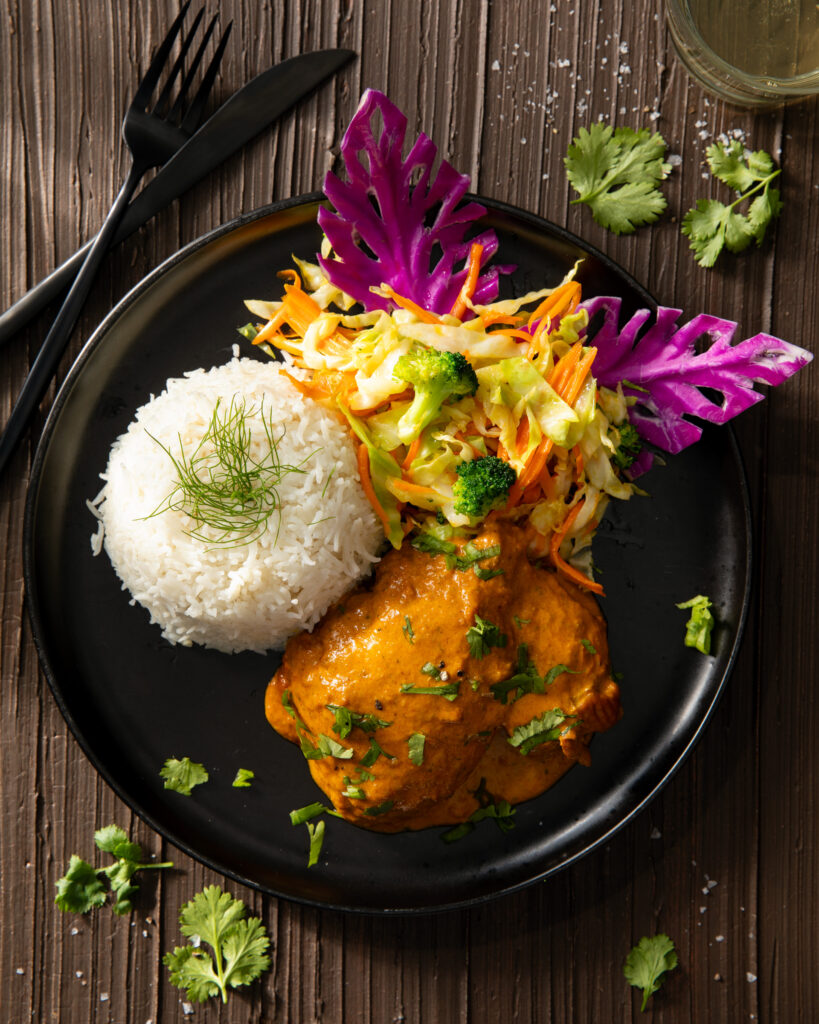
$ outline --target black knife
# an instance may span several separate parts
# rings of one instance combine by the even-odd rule
[[[325,79],[335,73],[356,55],[352,50],[332,49],[303,54],[287,59],[257,76],[228,99],[174,155],[130,204],[112,244],[118,244],[312,91]],[[92,243],[93,239],[28,292],[0,316],[0,345],[7,341],[72,283]]]

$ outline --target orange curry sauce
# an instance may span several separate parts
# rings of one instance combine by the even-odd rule
[[[372,579],[331,608],[312,633],[302,633],[289,640],[281,666],[266,690],[266,714],[271,726],[288,739],[317,745],[321,734],[353,751],[352,757],[325,756],[307,761],[314,779],[344,818],[368,829],[389,832],[464,822],[488,795],[515,804],[541,794],[578,761],[588,765],[590,735],[610,728],[621,716],[618,685],[611,679],[605,622],[593,597],[553,573],[529,563],[523,529],[500,520],[489,523],[472,544],[481,550],[500,545],[500,553],[479,563],[484,575],[499,569],[503,572],[483,580],[471,569],[448,568],[443,554],[432,557],[405,544],[383,558]],[[526,753],[509,743],[515,729],[555,708],[569,716],[560,725],[558,737],[534,746]],[[546,683],[542,693],[512,690],[502,704],[497,686],[518,673],[523,662]],[[471,656],[467,635],[477,617],[498,628],[493,637],[504,645],[484,648],[482,657]],[[355,726],[343,738],[332,729],[337,719],[329,704],[375,719],[365,721],[371,731]],[[411,761],[409,741],[413,734],[424,735],[422,764]],[[430,694],[402,692],[402,686],[446,689]],[[382,751],[373,762],[373,740]]]

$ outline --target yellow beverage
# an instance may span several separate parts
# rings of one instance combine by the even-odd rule
[[[692,72],[708,87],[729,100],[749,104],[780,101],[819,92],[819,4],[814,0],[666,0],[667,16],[673,39],[682,58]]]

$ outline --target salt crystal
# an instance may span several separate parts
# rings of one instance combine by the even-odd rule
[[[100,1001],[102,1002],[108,1002],[110,997],[108,992],[104,992],[100,994]]]
[[[722,934],[715,936],[715,941],[719,943],[720,943],[724,942],[725,938]]]
[[[681,155],[677,154],[671,154],[668,158],[668,163],[673,167],[678,167],[682,165],[682,159]]]
[[[620,63],[619,68],[619,74],[631,74],[631,69],[628,64]]]
[[[193,1014],[194,1009],[191,1003],[187,1002],[182,1002],[182,1008],[183,1014],[187,1016]]]
[[[571,63],[570,59],[566,58],[562,59],[557,59],[557,67],[562,68],[569,67]]]
[[[24,968],[20,967],[19,966],[16,970],[16,974],[18,975],[22,975],[25,973]]]
[[[707,908],[706,906],[701,906],[699,909],[700,914],[704,914],[706,912]]]
[[[79,979],[83,977],[83,972],[79,970],[78,970],[76,971],[75,972],[75,977]]]
[[[654,827],[650,835],[650,838],[656,840],[662,838],[662,835],[658,828]]]
[[[500,69],[500,64],[498,60],[496,60],[498,59],[494,60],[491,66],[491,70],[495,71],[499,71]]]
[[[757,976],[750,972],[746,972],[746,979],[748,983],[753,983],[757,981]]]

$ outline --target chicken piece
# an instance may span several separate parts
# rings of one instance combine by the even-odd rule
[[[301,633],[288,643],[281,666],[268,687],[265,712],[273,728],[303,747],[313,777],[344,818],[385,833],[464,821],[479,805],[478,793],[513,803],[539,794],[577,760],[586,760],[588,737],[619,718],[617,686],[610,678],[604,621],[593,598],[527,561],[524,531],[500,519],[487,525],[470,550],[487,553],[474,567],[448,568],[444,556],[431,557],[407,544],[383,558],[370,587],[359,587],[331,609],[312,633]]]

